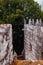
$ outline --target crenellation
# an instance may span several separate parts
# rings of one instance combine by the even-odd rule
[[[41,26],[42,24],[42,20],[40,19],[36,19],[36,22],[35,19],[29,19],[28,24],[31,25],[35,26],[34,25],[36,26],[37,25]],[[24,18],[24,26],[26,24],[26,20]]]

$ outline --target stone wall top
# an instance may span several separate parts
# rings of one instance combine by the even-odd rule
[[[29,19],[28,24],[29,25],[38,25],[42,26],[42,20],[40,19],[35,19],[37,20],[33,19]],[[24,18],[24,26],[26,24],[26,20]]]
[[[0,24],[0,33],[5,33],[6,32],[8,28],[12,27],[12,25],[10,24]]]

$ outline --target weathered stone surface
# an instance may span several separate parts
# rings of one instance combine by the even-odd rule
[[[41,21],[42,20],[38,21],[38,18],[36,21],[36,25],[32,25],[31,26],[30,21],[29,19],[29,24],[24,24],[24,44],[25,48],[24,46],[25,52],[25,59],[28,60],[26,59],[31,60],[37,60],[42,59],[41,55],[42,57],[43,47],[43,26],[41,26]],[[34,23],[33,22],[33,24],[34,24]],[[31,47],[31,45],[32,45],[32,46]]]
[[[7,65],[11,64],[11,63],[13,60],[13,52],[12,39],[12,25],[10,24],[0,24],[0,65]]]

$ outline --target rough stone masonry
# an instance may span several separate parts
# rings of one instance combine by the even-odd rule
[[[12,25],[10,24],[0,24],[0,65],[7,65],[11,64],[11,63],[13,60],[13,52],[12,39]]]
[[[25,55],[25,59],[28,60],[39,60],[43,59],[43,28],[41,20],[42,19],[38,20],[37,18],[36,23],[33,18],[31,22],[31,19],[29,19],[29,23],[27,24],[26,25],[26,20],[24,20],[24,43]]]

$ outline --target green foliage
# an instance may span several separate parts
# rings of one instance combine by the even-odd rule
[[[32,0],[24,0],[26,1],[22,0],[0,0],[0,19],[4,20],[5,21],[7,22],[5,23],[13,22],[14,24],[14,22],[10,20],[14,19],[15,22],[15,19],[21,16],[21,17],[25,17],[26,19],[29,18],[27,19],[32,18],[36,18],[34,19],[39,18],[41,18],[41,10],[39,5],[36,1],[35,3],[34,0],[30,1]]]
[[[43,23],[43,10],[41,13],[41,18]]]
[[[30,0],[25,1],[28,3],[24,4],[24,15],[26,19],[28,16],[28,20],[30,18],[35,18],[33,19],[40,18],[41,17],[41,13],[40,15],[41,11],[40,7],[38,3]]]

